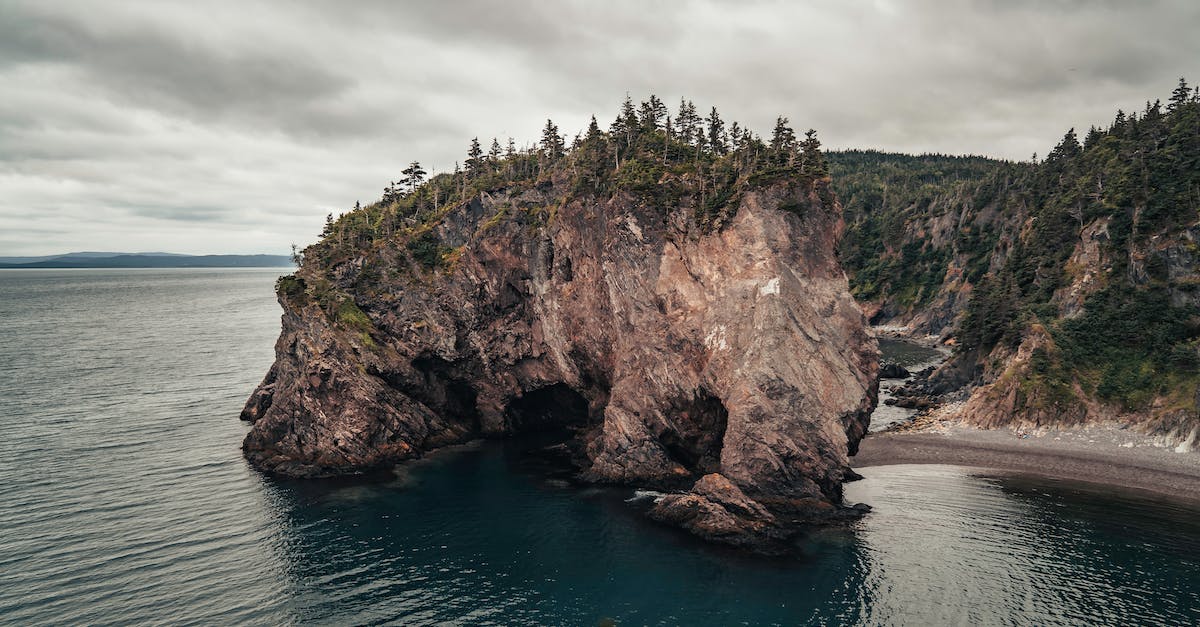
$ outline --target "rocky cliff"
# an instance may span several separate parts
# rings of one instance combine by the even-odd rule
[[[659,506],[660,516],[709,537],[739,544],[777,535],[789,522],[843,514],[841,482],[876,401],[877,350],[833,250],[843,227],[825,175],[740,177],[717,211],[704,214],[703,178],[664,171],[660,187],[677,190],[670,201],[616,186],[606,193],[579,192],[579,173],[559,166],[532,183],[489,188],[419,219],[411,216],[367,242],[353,241],[340,228],[356,219],[354,211],[329,228],[323,242],[310,248],[297,273],[278,284],[284,319],[274,364],[241,415],[254,424],[244,443],[245,456],[259,469],[284,476],[316,477],[353,473],[404,461],[441,446],[476,438],[566,427],[575,435],[567,445],[582,480],[678,491],[705,505],[700,513],[670,515],[671,502]],[[719,517],[727,523],[720,534],[706,534],[702,522]],[[736,491],[739,507],[714,496]]]
[[[1091,130],[1080,140],[1071,129],[1043,161],[1015,164],[967,158],[846,153],[831,158],[839,195],[846,204],[849,232],[841,253],[854,291],[873,321],[916,336],[933,335],[957,349],[944,366],[897,393],[924,404],[941,399],[966,400],[958,418],[983,427],[1068,425],[1093,422],[1123,423],[1191,448],[1200,438],[1200,260],[1196,252],[1200,229],[1200,98],[1181,81],[1169,104],[1149,103],[1137,114],[1118,113],[1110,128]]]

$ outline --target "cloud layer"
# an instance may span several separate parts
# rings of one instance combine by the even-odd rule
[[[1068,127],[1108,124],[1118,107],[1133,111],[1170,92],[1178,77],[1200,69],[1200,3],[1193,2],[837,1],[805,2],[386,2],[61,2],[0,0],[0,255],[40,254],[84,249],[161,250],[202,253],[277,252],[314,240],[326,213],[373,200],[411,159],[444,171],[460,160],[471,137],[514,137],[519,145],[534,141],[548,116],[566,131],[582,129],[591,113],[607,124],[627,91],[637,100],[653,92],[673,104],[683,95],[765,133],[776,115],[787,115],[797,127],[816,127],[827,146],[982,154],[1019,160],[1048,150]]]

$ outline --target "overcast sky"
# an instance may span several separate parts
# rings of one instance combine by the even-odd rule
[[[197,253],[283,252],[315,240],[326,213],[377,199],[386,183],[414,158],[437,170],[452,169],[473,136],[533,142],[548,116],[573,135],[593,112],[607,126],[627,91],[638,101],[654,92],[674,107],[682,95],[766,134],[777,114],[789,117],[797,129],[816,128],[827,147],[982,154],[1019,160],[1047,152],[1067,128],[1108,124],[1117,108],[1140,111],[1147,99],[1166,98],[1181,74],[1200,82],[1200,2],[1015,1],[637,2],[486,2],[112,1],[0,0],[0,255],[48,254],[76,250],[163,251]]]

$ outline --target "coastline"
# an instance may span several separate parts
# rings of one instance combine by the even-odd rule
[[[851,467],[858,468],[897,464],[944,464],[991,469],[1148,491],[1170,497],[1200,502],[1200,451],[1178,452],[1160,439],[1110,425],[1035,430],[1019,429],[984,430],[954,422],[939,421],[915,430],[871,433],[861,443],[858,455],[851,459]]]

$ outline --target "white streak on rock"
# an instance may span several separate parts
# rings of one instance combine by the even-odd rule
[[[759,288],[759,296],[762,297],[770,295],[778,295],[780,292],[779,282],[781,281],[776,277],[771,279],[764,285]]]

